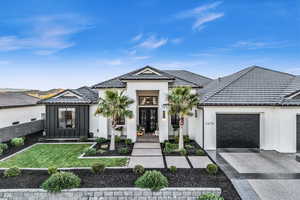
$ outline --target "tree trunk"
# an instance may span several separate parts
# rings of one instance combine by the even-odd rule
[[[112,125],[111,139],[110,144],[110,151],[116,150],[115,149],[115,133],[116,129],[115,131],[116,125],[115,127],[115,123],[113,120]]]
[[[179,150],[185,149],[184,148],[184,144],[183,135],[183,131],[184,119],[182,116],[180,119],[179,126],[180,124],[179,133]]]

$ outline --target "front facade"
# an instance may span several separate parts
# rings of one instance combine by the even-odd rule
[[[137,133],[141,127],[146,135],[158,136],[160,142],[166,141],[170,136],[178,135],[177,118],[168,114],[168,104],[167,95],[172,88],[179,86],[188,86],[192,88],[192,92],[199,94],[199,106],[192,111],[193,115],[185,119],[184,134],[188,135],[206,149],[214,150],[218,148],[257,148],[265,150],[276,150],[280,152],[295,152],[300,149],[300,102],[298,96],[300,85],[300,77],[259,67],[250,67],[231,75],[214,80],[185,70],[159,70],[146,65],[146,67],[95,85],[90,88],[85,87],[74,90],[67,90],[49,99],[42,101],[46,106],[46,132],[48,137],[64,137],[71,138],[83,136],[96,137],[109,137],[112,130],[110,120],[104,117],[94,115],[97,107],[97,99],[103,97],[105,90],[115,90],[124,91],[127,96],[135,101],[130,107],[134,114],[132,119],[120,120],[119,125],[123,127],[118,134],[136,141],[140,137]]]

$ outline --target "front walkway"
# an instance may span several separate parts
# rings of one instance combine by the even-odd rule
[[[233,151],[222,151],[218,152],[214,151],[208,151],[210,156],[221,168],[231,180],[233,184],[236,188],[243,200],[280,200],[284,199],[295,200],[299,200],[300,174],[300,163],[296,161],[296,154],[284,154],[273,151],[256,151],[258,152],[235,150]]]

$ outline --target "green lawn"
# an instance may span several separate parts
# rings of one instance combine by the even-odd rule
[[[85,148],[90,146],[92,144],[37,144],[31,148],[12,157],[4,161],[0,161],[0,168],[8,168],[14,166],[21,168],[47,168],[51,166],[55,166],[59,168],[76,167],[90,167],[93,163],[97,162],[101,162],[105,163],[107,167],[124,166],[127,162],[128,158],[110,158],[88,159],[80,159],[78,158],[82,152]]]

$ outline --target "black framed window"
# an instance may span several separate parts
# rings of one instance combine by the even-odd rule
[[[76,109],[74,108],[59,108],[58,111],[58,127],[61,128],[75,128],[75,115]]]

